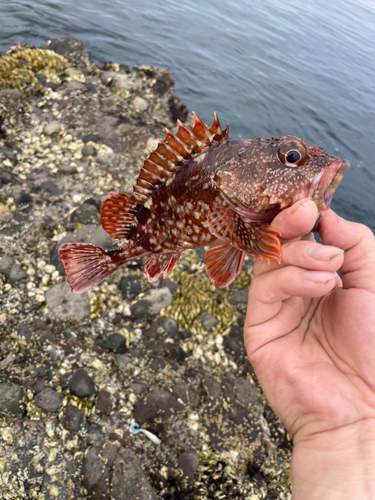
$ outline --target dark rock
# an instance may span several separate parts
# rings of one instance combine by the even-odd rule
[[[51,316],[59,317],[64,319],[72,317],[76,317],[82,320],[89,317],[90,313],[90,307],[89,300],[86,293],[77,295],[72,293],[69,285],[66,281],[55,285],[45,292],[46,303]]]
[[[14,112],[18,111],[22,103],[23,99],[23,94],[19,90],[13,89],[6,89],[0,91],[0,104],[3,104],[8,111]]]
[[[100,224],[100,216],[99,212],[97,208],[94,204],[84,202],[81,206],[71,213],[69,220],[74,223],[91,224]]]
[[[237,409],[228,416],[235,425],[239,425],[243,423],[244,419],[247,419],[249,416],[249,410],[243,409]]]
[[[138,395],[148,390],[148,381],[145,379],[137,379],[130,383],[129,386],[133,391],[134,393]]]
[[[3,256],[0,260],[0,273],[4,274],[8,280],[12,283],[16,283],[23,280],[26,280],[28,277],[27,273],[22,268],[11,256],[7,255],[3,255]]]
[[[96,388],[93,380],[87,373],[84,369],[80,369],[75,372],[72,378],[69,385],[71,393],[81,398],[84,397],[88,397],[96,393]]]
[[[203,327],[207,332],[211,332],[212,330],[219,322],[216,317],[205,311],[203,311],[197,316],[196,320],[200,321]]]
[[[222,390],[221,383],[217,381],[210,378],[207,378],[202,381],[202,384],[208,396],[212,399],[216,401],[217,401],[223,398],[223,394]]]
[[[32,387],[34,394],[38,394],[44,390],[48,388],[49,388],[45,382],[41,380],[37,380],[33,386]]]
[[[65,275],[63,270],[58,251],[58,249],[63,243],[68,242],[76,242],[93,243],[98,244],[103,246],[107,246],[111,245],[112,241],[111,237],[100,227],[93,225],[85,225],[77,230],[74,234],[69,234],[64,237],[56,244],[51,253],[50,260],[51,264],[55,265],[56,269],[61,273],[59,274]]]
[[[167,287],[164,287],[159,289],[153,290],[144,298],[132,305],[130,309],[133,316],[138,317],[146,316],[150,317],[158,314],[162,308],[168,307],[173,301],[173,297],[170,291]]]
[[[96,407],[97,411],[107,414],[111,412],[113,407],[113,403],[110,395],[106,390],[102,389],[98,392],[98,394],[96,403]]]
[[[226,401],[230,403],[234,403],[235,401],[234,383],[234,379],[230,379],[226,377],[221,378],[221,383],[223,395]]]
[[[0,383],[0,414],[14,416],[22,416],[24,412],[23,405],[22,406],[23,391],[22,387],[12,383]]]
[[[176,382],[173,386],[173,391],[177,396],[179,398],[185,403],[189,402],[188,401],[187,392],[187,384],[184,382]]]
[[[0,174],[0,182],[3,184],[9,184],[12,182],[13,178],[13,176],[11,172],[7,171],[1,171]]]
[[[55,52],[61,55],[67,59],[74,67],[79,66],[84,72],[91,63],[91,61],[88,52],[83,43],[73,38],[67,37],[57,37],[47,42],[44,48]]]
[[[55,82],[47,82],[46,85],[47,88],[51,88],[54,92],[55,91],[59,88],[59,84]]]
[[[139,460],[133,452],[129,449],[121,449],[115,462],[113,475],[111,492],[113,500],[157,500],[157,497],[144,474]]]
[[[178,464],[182,471],[184,476],[187,481],[187,488],[185,488],[189,490],[193,488],[194,483],[194,479],[199,463],[199,458],[197,452],[191,449],[188,449],[181,454],[178,458]]]
[[[67,83],[66,88],[65,86],[66,91],[70,92],[73,91],[86,90],[86,86],[82,83],[72,80]]]
[[[28,213],[31,211],[32,205],[32,199],[29,193],[21,193],[17,200],[16,201],[17,209],[23,212]]]
[[[82,136],[82,139],[85,144],[89,142],[93,142],[95,143],[100,142],[101,139],[99,135],[94,133],[93,133]]]
[[[124,299],[131,299],[138,295],[142,290],[142,280],[140,276],[134,275],[130,275],[121,278],[119,285],[119,289],[121,290],[123,300]]]
[[[101,83],[100,84],[100,79],[96,77],[87,77],[85,83],[88,90],[92,92],[95,92],[99,90]]]
[[[155,86],[154,84],[153,89],[156,94],[163,95],[170,89],[173,88],[174,84],[174,78],[173,76],[168,70],[160,68],[157,68],[156,75],[155,74],[156,81]]]
[[[65,410],[64,415],[62,421],[63,426],[68,430],[75,432],[79,432],[80,428],[84,421],[84,415],[79,409],[72,406],[67,406]]]
[[[81,152],[83,157],[96,156],[97,152],[96,148],[91,144],[88,144],[83,147]]]
[[[230,304],[235,306],[239,304],[247,304],[248,300],[248,293],[249,293],[248,289],[245,289],[241,290],[236,290],[231,293],[228,300]]]
[[[119,448],[114,444],[110,443],[107,443],[104,448],[102,452],[102,456],[106,461],[106,463],[109,468],[113,467],[113,465],[118,455]]]
[[[235,379],[235,391],[236,399],[239,403],[247,408],[250,405],[255,405],[258,403],[258,399],[256,393],[253,388],[249,380],[243,379]]]
[[[172,294],[177,290],[179,286],[178,283],[177,283],[169,278],[166,278],[162,280],[162,286],[168,287]]]
[[[36,395],[34,399],[35,404],[41,409],[46,412],[51,413],[57,412],[61,405],[61,397],[51,388],[47,387]]]
[[[114,333],[110,335],[101,343],[100,342],[100,347],[107,350],[116,352],[122,354],[126,352],[126,350],[125,339],[123,335],[116,333]]]
[[[92,500],[109,500],[109,496],[107,490],[109,479],[109,471],[104,459],[100,456],[100,447],[94,446],[89,451],[83,462],[82,469],[83,481],[83,485],[87,491],[87,497]]]
[[[243,361],[246,357],[246,350],[244,346],[243,335],[243,329],[236,325],[232,325],[229,334],[225,336],[223,342],[225,351],[229,354],[232,355],[237,363]]]
[[[189,112],[187,107],[186,106],[180,99],[173,95],[169,100],[169,104],[170,110],[173,120],[177,121],[179,119],[184,122],[188,117]]]
[[[117,364],[120,369],[125,372],[127,370],[128,366],[131,362],[131,358],[123,354],[116,354],[115,357]]]
[[[166,317],[160,317],[155,321],[148,331],[144,333],[143,339],[154,338],[152,339],[168,338],[168,337],[172,338],[176,336],[178,332],[178,325],[174,319]]]
[[[16,326],[17,335],[24,338],[28,344],[32,342],[32,332],[29,326],[25,323],[20,323],[20,324]]]
[[[172,394],[156,386],[155,386],[144,399],[136,403],[134,411],[134,418],[141,426],[145,423],[151,423],[156,417],[160,417],[164,420],[168,419],[173,413],[182,410],[183,407]]]
[[[66,165],[64,164],[58,167],[58,172],[63,175],[73,175],[77,173],[78,172],[76,167],[70,165]]]
[[[149,367],[152,371],[157,372],[159,372],[165,368],[167,364],[166,361],[162,358],[158,356],[155,356],[151,361],[149,365]]]
[[[44,182],[38,186],[33,187],[33,192],[40,193],[41,193],[43,198],[46,199],[48,195],[53,197],[57,197],[61,194],[61,190],[51,181],[48,181]]]
[[[0,154],[4,155],[5,157],[6,158],[10,160],[13,164],[13,165],[17,165],[18,163],[18,161],[15,150],[12,149],[5,146],[0,146]]]
[[[41,85],[45,86],[47,82],[47,80],[46,76],[40,73],[35,73],[35,77]]]

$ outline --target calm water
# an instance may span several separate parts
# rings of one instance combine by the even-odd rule
[[[348,218],[366,223],[375,231],[375,3],[371,0],[258,0],[186,0],[180,3],[173,0],[112,0],[109,4],[99,0],[0,0],[0,47],[6,47],[16,42],[26,42],[42,47],[48,38],[66,35],[81,39],[98,65],[110,60],[131,65],[149,64],[166,67],[173,72],[176,82],[175,92],[187,105],[210,124],[215,109],[223,124],[229,121],[232,138],[263,136],[296,135],[321,146],[340,157],[350,160],[352,165],[333,201],[333,208]]]

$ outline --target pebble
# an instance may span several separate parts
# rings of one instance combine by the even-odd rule
[[[103,155],[97,156],[95,158],[97,162],[103,165],[112,165],[114,162],[116,158],[116,154],[114,153],[108,153]]]
[[[187,480],[187,489],[189,490],[193,487],[194,483],[194,477],[196,473],[199,463],[199,459],[198,455],[196,451],[191,449],[187,449],[178,457],[178,464]]]
[[[113,333],[108,336],[104,341],[99,344],[102,349],[105,349],[112,352],[114,351],[121,354],[125,353],[126,351],[125,339],[124,336],[118,333]]]
[[[81,398],[90,396],[96,393],[96,388],[93,380],[87,373],[84,369],[78,369],[73,376],[69,384],[70,392],[75,395]]]
[[[62,421],[63,426],[68,430],[75,432],[79,432],[80,428],[84,421],[84,415],[79,409],[72,406],[67,406],[65,410],[64,415]]]
[[[239,327],[240,326],[235,324],[230,327],[230,333],[224,337],[223,343],[225,351],[229,354],[232,355],[236,363],[246,360],[247,363],[246,351],[243,340],[243,329]]]
[[[16,283],[20,281],[26,280],[28,277],[27,273],[22,268],[15,260],[14,258],[8,255],[4,255],[0,260],[0,273],[4,274],[8,280],[12,283]]]
[[[132,299],[139,294],[142,290],[142,280],[140,276],[136,275],[130,275],[121,278],[118,288],[121,290],[122,297],[124,300],[128,299]]]
[[[228,300],[230,304],[235,306],[239,304],[247,304],[248,300],[248,293],[249,293],[248,289],[245,289],[241,290],[236,290],[231,293]]]
[[[156,319],[156,320],[148,331],[144,333],[144,338],[152,337],[157,339],[161,337],[160,336],[173,338],[177,335],[179,328],[177,322],[172,318],[165,317],[161,317]]]
[[[100,87],[100,82],[99,78],[95,77],[88,77],[85,82],[88,90],[94,92],[98,91]]]
[[[32,342],[32,332],[29,326],[25,323],[21,323],[16,326],[16,329],[18,336],[23,337],[28,344]]]
[[[145,379],[137,379],[135,380],[129,384],[129,386],[133,391],[134,393],[138,395],[144,392],[148,389],[148,381]]]
[[[117,364],[120,369],[121,370],[125,372],[127,370],[128,366],[131,362],[131,358],[123,354],[116,354],[115,357]]]
[[[57,121],[53,121],[44,127],[44,134],[51,136],[60,132],[64,127],[64,125]]]
[[[211,332],[213,328],[217,326],[219,322],[218,319],[206,311],[202,311],[197,317],[196,320],[200,321],[203,327],[207,332]]]
[[[242,405],[247,408],[250,405],[256,405],[258,402],[258,398],[249,380],[243,379],[235,379],[235,390],[236,400]]]
[[[5,383],[0,383],[0,414],[12,416],[22,416],[24,412],[23,405],[22,406],[23,391],[22,387],[18,386],[17,384],[4,382]]]
[[[70,285],[66,282],[62,283],[58,283],[45,292],[45,296],[46,302],[50,315],[59,317],[63,319],[74,317],[81,319],[89,318],[90,314],[90,305],[87,293],[77,295],[71,292]]]
[[[35,396],[34,401],[37,406],[44,411],[49,413],[53,413],[58,411],[61,405],[61,397],[51,388],[47,387],[40,392]]]
[[[105,389],[101,389],[98,393],[96,404],[96,410],[102,413],[106,414],[110,414],[110,411],[111,413],[113,407],[113,403],[110,394]]]
[[[85,84],[73,80],[68,82],[65,88],[67,92],[81,90],[87,89],[86,88]]]
[[[45,199],[47,198],[46,194],[51,195],[49,196],[55,197],[59,196],[61,194],[61,190],[51,181],[47,181],[38,185],[34,187],[33,192],[40,193],[42,193],[42,197]]]
[[[156,315],[160,312],[162,308],[165,308],[172,304],[173,301],[173,297],[168,287],[163,287],[163,288],[151,290],[149,294],[131,306],[130,310],[132,315],[136,317],[148,316],[152,316]]]
[[[183,409],[183,407],[172,394],[157,386],[154,386],[146,397],[136,403],[133,414],[136,421],[140,425],[147,423],[151,423],[155,418],[159,418],[164,421],[170,417],[174,413]]]
[[[157,500],[157,496],[148,481],[143,471],[139,460],[132,450],[124,448],[121,448],[119,452],[114,465],[111,493],[113,500]]]
[[[71,222],[85,224],[99,224],[100,220],[100,216],[99,212],[97,208],[94,204],[85,202],[79,207],[74,211],[70,215],[69,219]]]
[[[101,457],[100,452],[100,447],[96,446],[92,446],[89,451],[83,462],[82,469],[83,481],[83,485],[87,492],[88,498],[92,500],[110,500],[107,492],[107,488],[109,481],[109,471],[104,458]],[[113,492],[112,497],[113,499]]]
[[[32,205],[32,199],[29,193],[20,192],[16,199],[16,203],[18,210],[19,210],[25,213],[29,213],[31,211]]]
[[[62,174],[63,175],[73,175],[77,173],[78,172],[76,167],[69,165],[64,164],[58,167],[58,173]]]
[[[96,156],[97,152],[97,151],[94,145],[90,144],[86,144],[82,149],[81,152],[82,156],[87,157],[92,156]]]
[[[208,396],[212,399],[216,401],[217,401],[223,398],[223,394],[222,390],[221,383],[217,381],[210,378],[207,378],[202,381],[202,384]]]

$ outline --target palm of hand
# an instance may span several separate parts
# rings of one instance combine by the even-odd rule
[[[256,304],[250,290],[249,308],[245,329],[245,342],[249,356],[269,403],[296,441],[304,440],[317,433],[339,428],[364,419],[375,418],[375,293],[372,285],[375,275],[375,246],[373,234],[357,224],[363,234],[358,239],[359,243],[346,250],[345,257],[340,255],[317,268],[332,271],[339,269],[343,273],[344,289],[340,277],[324,284],[299,283],[295,285],[303,296],[285,293],[286,299],[273,302],[272,287],[268,291],[263,274],[274,274],[276,288],[278,281],[278,274],[282,268],[286,279],[289,262],[267,266],[264,262],[257,262],[254,275],[263,277],[255,283],[253,294],[258,296],[260,287],[266,288],[266,304]],[[322,221],[322,238],[324,243],[335,244],[335,236],[328,234],[332,225],[334,214],[327,215],[327,219]],[[295,241],[284,246],[291,255],[290,248],[304,249],[309,242]],[[310,220],[316,217],[315,209],[308,202],[304,209],[310,210]],[[309,231],[312,225],[306,216],[297,232],[304,226]],[[291,284],[281,281],[280,287],[293,288],[293,278]],[[275,221],[275,227],[282,227],[284,220]],[[297,265],[303,266],[303,260],[297,260]],[[258,308],[259,312],[251,311],[252,306]],[[298,272],[305,271],[298,266]]]

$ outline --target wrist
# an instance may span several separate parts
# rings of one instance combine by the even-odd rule
[[[303,440],[296,435],[292,458],[292,470],[291,475],[293,500],[342,500],[352,498],[359,498],[363,500],[373,500],[375,496],[375,420],[363,420],[354,424],[313,435]]]

